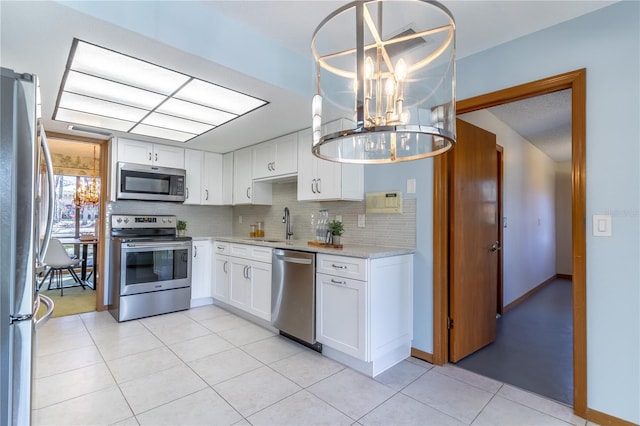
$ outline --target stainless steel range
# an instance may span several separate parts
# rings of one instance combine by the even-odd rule
[[[191,237],[176,237],[176,216],[155,216],[111,215],[111,258],[112,296],[109,310],[117,321],[124,321],[182,310],[189,309],[191,294],[191,253],[192,241]]]

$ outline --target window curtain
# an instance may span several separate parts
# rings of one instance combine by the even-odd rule
[[[69,141],[50,137],[49,142],[54,172],[57,175],[78,176],[99,177],[100,152],[100,148],[97,144]],[[94,147],[95,149],[95,158],[94,155]]]

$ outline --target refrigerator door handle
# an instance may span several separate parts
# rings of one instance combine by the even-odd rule
[[[37,329],[44,325],[50,318],[53,312],[54,308],[54,303],[52,299],[42,294],[38,294],[38,298],[36,298],[34,305],[34,312],[33,316],[35,328]],[[39,318],[36,318],[36,315],[39,309],[41,301],[47,308],[47,310],[43,316]]]
[[[51,156],[45,131],[43,125],[40,123],[40,139],[47,171],[48,191],[47,221],[45,229],[44,237],[37,255],[37,264],[42,265],[47,251],[52,232],[54,206],[55,200],[55,189],[54,176]]]

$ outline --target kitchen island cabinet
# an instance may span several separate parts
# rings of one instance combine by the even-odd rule
[[[316,283],[316,339],[323,344],[323,354],[372,377],[377,375],[406,358],[410,356],[413,325],[413,255],[406,255],[368,259],[322,254],[318,254],[316,262],[317,266]]]

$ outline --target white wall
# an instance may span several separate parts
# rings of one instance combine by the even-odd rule
[[[504,307],[556,274],[555,213],[555,162],[545,154],[488,111],[482,110],[459,116],[463,120],[496,134],[496,143],[504,147],[503,160],[503,215],[506,219],[507,227],[503,229],[503,262],[504,286],[503,301]]]
[[[572,221],[571,217],[572,211],[571,201],[572,197],[571,180],[571,162],[556,163],[555,193],[556,215],[555,214],[556,224],[556,274],[572,275]]]

